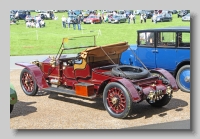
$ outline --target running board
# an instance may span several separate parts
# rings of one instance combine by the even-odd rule
[[[76,90],[65,89],[67,88],[62,88],[48,87],[50,88],[45,88],[42,90],[47,91],[54,92],[59,94],[63,94],[75,96],[81,97],[85,98],[92,99],[96,98],[96,94],[95,94],[91,96],[87,96],[77,95],[75,91]]]

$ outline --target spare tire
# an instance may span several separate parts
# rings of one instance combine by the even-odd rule
[[[140,79],[145,78],[149,76],[149,71],[143,68],[135,66],[123,65],[118,65],[120,66],[113,67],[112,70],[112,74],[116,76],[121,77],[132,79]]]

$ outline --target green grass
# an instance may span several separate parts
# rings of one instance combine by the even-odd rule
[[[103,45],[125,41],[129,42],[129,44],[136,44],[136,31],[140,29],[157,28],[161,27],[178,26],[190,26],[190,22],[182,22],[181,18],[177,18],[177,14],[173,15],[173,22],[163,22],[155,24],[150,20],[152,19],[147,19],[147,23],[140,23],[140,18],[138,15],[136,18],[136,24],[130,24],[126,23],[116,24],[105,23],[99,24],[82,24],[83,31],[73,30],[72,25],[70,29],[66,28],[62,28],[61,18],[63,14],[67,16],[67,12],[63,13],[56,13],[56,16],[58,16],[58,20],[45,20],[46,24],[46,28],[26,28],[24,21],[20,20],[18,25],[10,25],[10,56],[27,55],[35,55],[56,54],[61,44],[64,37],[76,36],[89,35],[96,35],[96,45]],[[69,50],[68,53],[77,53],[77,50]],[[36,15],[38,13],[31,13],[32,15]],[[77,29],[77,25],[76,28]]]

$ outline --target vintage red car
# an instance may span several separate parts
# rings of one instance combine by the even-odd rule
[[[105,108],[110,115],[116,118],[124,118],[130,115],[133,103],[138,103],[145,100],[151,105],[157,107],[161,107],[168,104],[172,97],[173,92],[177,91],[178,89],[175,79],[168,71],[159,68],[150,70],[145,69],[145,64],[144,68],[127,65],[120,65],[120,56],[125,50],[130,49],[128,42],[122,42],[101,46],[96,46],[95,41],[95,36],[80,36],[82,37],[63,38],[62,44],[56,57],[49,57],[45,60],[40,62],[36,60],[29,63],[17,63],[15,64],[25,68],[21,71],[20,82],[22,89],[26,95],[32,96],[36,95],[39,89],[45,91],[71,95],[90,99],[94,99],[98,97],[103,97],[103,101]],[[79,47],[71,47],[68,43],[85,37],[93,39],[95,44],[87,45],[83,45],[83,38]],[[66,51],[72,49],[81,49],[85,49],[73,57],[67,57]]]
[[[92,14],[90,14],[86,19],[85,17],[83,21],[84,23],[85,24],[92,24],[101,23],[100,17],[96,15]]]

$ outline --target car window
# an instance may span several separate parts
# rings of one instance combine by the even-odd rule
[[[178,34],[178,47],[190,47],[190,32],[178,32],[177,36]]]
[[[153,48],[154,44],[154,32],[143,32],[139,33],[139,45],[150,46],[152,46]]]
[[[174,32],[158,32],[157,37],[157,47],[175,47],[176,43],[175,44],[176,40],[176,33]]]

